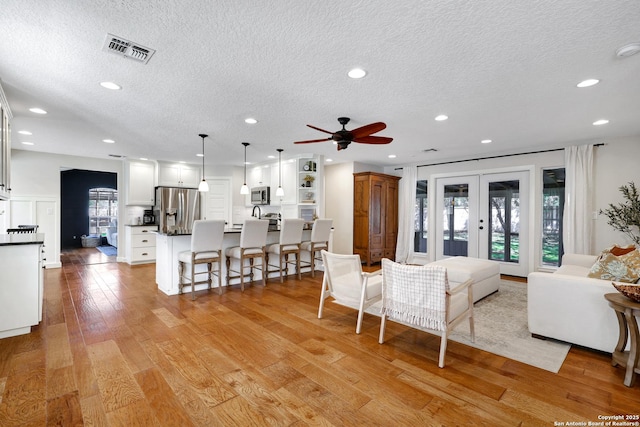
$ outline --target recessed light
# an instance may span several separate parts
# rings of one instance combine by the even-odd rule
[[[334,160],[332,159],[329,158],[325,159],[325,162],[331,162]]]
[[[268,155],[267,157],[270,159],[275,159],[275,156],[273,155]]]
[[[30,111],[37,114],[47,114],[47,111],[44,110],[40,108],[30,108],[29,111]]]
[[[492,142],[492,140],[490,139],[483,139],[485,140],[481,140],[482,145],[483,144],[487,144]]]
[[[196,156],[199,157],[204,157],[204,154],[200,153],[197,153]]]
[[[599,83],[599,80],[597,79],[586,79],[577,84],[577,87],[582,88],[589,87],[595,85]]]
[[[22,130],[17,132],[20,134],[25,135],[32,135],[32,133],[28,131],[24,130]]]
[[[250,124],[257,124],[258,122],[258,120],[254,118],[246,118],[245,121],[245,123]]]
[[[32,142],[23,141],[22,144],[25,145],[32,146],[35,144]]]
[[[140,160],[144,160],[144,161],[148,160],[148,158],[142,157],[141,156]]]
[[[392,154],[388,155],[388,158],[393,159],[397,157],[395,154]]]
[[[443,114],[436,116],[435,119],[437,121],[444,121],[448,119],[448,116]]]
[[[100,85],[105,88],[107,89],[114,90],[118,90],[122,89],[122,87],[115,83],[106,81],[108,82],[101,82]]]
[[[607,124],[609,123],[609,120],[603,119],[601,119],[594,122],[593,121],[593,125],[597,126]]]
[[[106,143],[112,144],[116,142],[115,141],[111,139],[103,139],[102,141]]]
[[[621,47],[616,50],[616,55],[619,57],[628,57],[640,52],[640,43],[632,43]]]
[[[353,79],[360,79],[366,76],[367,72],[364,70],[360,68],[353,68],[355,69],[351,69],[348,73],[348,76]]]

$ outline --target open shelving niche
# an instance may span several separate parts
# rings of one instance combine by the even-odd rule
[[[298,178],[297,182],[298,188],[298,216],[309,222],[322,215],[319,208],[322,206],[323,191],[322,181],[322,159],[318,156],[311,156],[307,157],[300,157],[298,160]],[[307,178],[314,178],[310,180]]]

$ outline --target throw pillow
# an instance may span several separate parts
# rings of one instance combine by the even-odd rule
[[[591,269],[587,277],[605,280],[610,280],[627,283],[635,283],[640,277],[640,275],[634,269],[629,267],[625,262],[625,260],[610,253],[601,256],[591,268]]]
[[[610,251],[613,255],[618,256],[624,255],[635,250],[636,249],[635,245],[631,245],[624,247],[620,247],[616,245],[614,245],[610,250]]]

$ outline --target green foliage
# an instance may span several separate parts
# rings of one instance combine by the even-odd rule
[[[606,215],[608,224],[618,231],[622,232],[632,239],[636,245],[640,245],[640,195],[634,183],[630,182],[628,186],[622,186],[618,188],[626,200],[622,203],[615,205],[610,203],[608,208],[600,211],[600,213]]]

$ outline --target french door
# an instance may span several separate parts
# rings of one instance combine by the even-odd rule
[[[529,173],[524,171],[441,178],[437,179],[436,190],[436,231],[436,260],[452,256],[466,256],[480,258],[500,262],[500,273],[525,277],[528,273],[528,250],[529,228],[528,222],[529,202]]]

